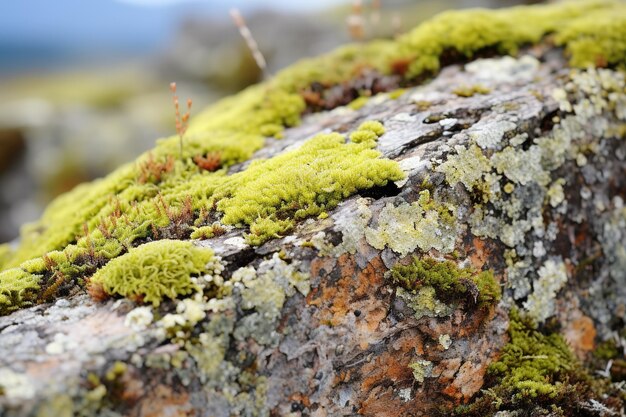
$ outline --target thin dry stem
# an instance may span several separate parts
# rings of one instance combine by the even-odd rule
[[[235,8],[230,10],[230,15],[252,54],[257,65],[262,71],[264,78],[268,79],[270,75],[268,71],[266,61],[258,46],[258,45],[239,10]]]

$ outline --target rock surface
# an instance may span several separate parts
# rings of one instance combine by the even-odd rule
[[[375,95],[358,111],[343,107],[305,117],[301,126],[285,130],[283,139],[270,141],[255,157],[271,156],[300,145],[306,139],[322,131],[350,132],[365,120],[381,120],[387,132],[378,139],[378,150],[401,165],[407,180],[348,198],[326,218],[305,221],[290,235],[255,248],[246,244],[239,229],[198,245],[210,245],[226,269],[214,271],[214,277],[232,282],[233,292],[219,300],[192,299],[166,303],[156,311],[122,300],[96,303],[82,293],[0,317],[0,415],[9,416],[127,415],[132,416],[414,416],[449,415],[457,405],[469,402],[484,386],[487,370],[507,342],[508,311],[518,307],[541,325],[558,330],[581,360],[588,362],[598,343],[613,340],[623,350],[626,283],[625,141],[626,105],[624,74],[610,70],[569,70],[559,52],[547,52],[542,63],[530,54],[474,61],[466,66],[448,66],[433,80],[393,98],[388,94]],[[504,293],[500,304],[479,309],[470,299],[450,303],[432,298],[429,304],[390,281],[389,270],[399,263],[408,264],[411,254],[453,260],[460,265],[493,272]],[[623,404],[588,403],[588,415],[623,415]],[[424,189],[428,195],[436,204],[424,204]],[[481,93],[463,93],[479,85]]]

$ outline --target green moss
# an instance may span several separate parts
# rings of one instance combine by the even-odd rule
[[[406,91],[406,89],[402,88],[400,88],[392,91],[388,94],[389,98],[395,100],[402,96]]]
[[[197,247],[190,242],[167,240],[161,240],[142,245],[113,260],[95,274],[90,281],[90,285],[101,285],[105,292],[111,295],[119,295],[136,299],[158,306],[165,297],[173,299],[180,295],[185,295],[194,291],[196,287],[190,276],[204,273],[207,263],[213,259],[213,253],[210,249]]]
[[[452,261],[440,261],[430,258],[420,259],[414,255],[412,262],[407,265],[398,264],[391,269],[390,276],[392,281],[406,290],[414,293],[424,287],[432,287],[435,292],[437,299],[446,302],[458,301],[469,297],[480,307],[487,307],[500,301],[501,293],[500,287],[490,271],[477,272],[471,268],[460,268]]]
[[[460,86],[454,89],[453,93],[461,97],[471,97],[477,94],[481,94],[485,95],[490,93],[491,91],[490,89],[481,85],[473,85],[471,86]]]
[[[362,96],[357,98],[348,104],[347,107],[348,107],[354,110],[358,110],[362,108],[369,101],[370,97],[364,96]]]
[[[34,275],[17,268],[12,268],[0,273],[0,315],[7,314],[23,306],[31,305],[36,299],[39,288],[39,282],[40,276]]]
[[[509,341],[502,350],[499,360],[492,364],[488,371],[491,381],[478,399],[472,404],[458,409],[458,414],[475,415],[489,415],[500,409],[518,409],[529,411],[536,408],[543,407],[564,413],[563,415],[576,415],[577,403],[583,403],[597,394],[592,384],[592,379],[582,367],[568,347],[564,339],[557,333],[541,333],[532,320],[523,316],[516,310],[512,310],[510,314]]]
[[[619,347],[613,339],[610,339],[606,341],[599,344],[593,352],[593,356],[599,359],[606,360],[617,359],[620,355]]]
[[[81,284],[82,279],[146,239],[189,238],[195,220],[216,208],[224,214],[224,223],[251,227],[249,241],[256,244],[283,234],[299,219],[324,212],[352,193],[399,178],[402,174],[394,163],[379,159],[370,133],[355,133],[356,143],[345,144],[336,135],[323,135],[302,147],[315,153],[315,157],[294,151],[251,166],[240,174],[227,175],[228,167],[247,160],[262,147],[266,136],[280,137],[284,128],[297,125],[307,105],[300,93],[314,82],[329,86],[349,81],[365,67],[388,75],[401,62],[407,62],[405,78],[412,79],[434,73],[440,68],[442,55],[465,60],[485,50],[512,54],[522,45],[539,42],[546,34],[555,34],[554,39],[568,51],[573,65],[601,64],[614,65],[624,62],[623,18],[626,5],[617,1],[589,0],[581,2],[496,10],[475,10],[444,13],[393,41],[377,41],[364,45],[348,45],[321,57],[302,61],[279,73],[268,82],[248,88],[237,95],[223,100],[194,117],[185,136],[184,154],[167,173],[151,182],[141,183],[141,172],[151,158],[160,165],[179,152],[177,135],[161,140],[154,149],[138,158],[136,162],[121,167],[103,179],[79,186],[52,202],[38,221],[22,228],[19,248],[3,263],[1,268],[15,268],[23,264],[41,278],[37,285],[52,298],[58,285]],[[220,170],[210,173],[195,166],[193,156],[219,155]],[[482,173],[479,168],[456,174],[445,172],[472,187]],[[42,255],[57,251],[67,258],[54,265],[45,265]],[[288,187],[253,188],[266,186],[270,178],[277,181],[287,180]],[[322,169],[323,174],[297,170],[308,163]],[[331,165],[341,162],[343,171]],[[238,189],[243,180],[252,180]],[[248,196],[254,196],[250,202],[242,200]]]
[[[247,170],[228,177],[214,194],[218,210],[224,213],[222,223],[238,226],[249,225],[251,233],[247,239],[252,243],[261,243],[271,238],[280,236],[293,227],[293,220],[314,216],[333,208],[343,199],[362,189],[385,185],[389,181],[397,181],[405,176],[395,162],[379,158],[381,153],[373,149],[375,142],[347,143],[342,135],[332,133],[318,135],[303,144],[299,149],[279,155],[266,161],[254,161]],[[379,132],[382,126],[376,126]]]
[[[441,65],[440,57],[445,53],[455,53],[464,58],[471,59],[477,52],[492,51],[501,54],[515,54],[520,46],[537,43],[549,33],[555,33],[558,44],[565,46],[570,55],[572,65],[580,66],[597,63],[588,61],[589,57],[600,51],[611,51],[606,60],[609,64],[616,64],[625,62],[623,18],[626,7],[623,3],[616,1],[597,1],[566,2],[539,7],[517,7],[508,9],[490,10],[451,11],[440,14],[399,39],[399,49],[404,58],[410,60],[408,76],[416,77],[426,72],[433,73],[439,70]],[[608,23],[603,28],[596,24],[600,21]],[[595,40],[597,45],[591,45],[590,40]]]
[[[570,63],[574,66],[578,67],[618,65],[621,69],[626,69],[626,8],[615,8],[610,14],[603,10],[595,10],[577,19],[559,31],[556,37],[557,44],[566,46],[566,51],[571,57]]]

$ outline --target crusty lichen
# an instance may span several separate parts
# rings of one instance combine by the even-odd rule
[[[528,297],[527,301],[524,302],[524,307],[528,312],[529,316],[537,322],[543,322],[554,313],[554,300],[558,292],[566,283],[568,278],[565,265],[561,259],[549,259],[538,269],[538,278],[534,280],[533,291]]]
[[[453,250],[457,235],[457,225],[454,206],[437,203],[431,196],[429,190],[422,190],[418,201],[411,203],[402,202],[397,206],[392,203],[388,203],[379,214],[377,221],[377,227],[369,227],[365,229],[365,236],[369,244],[376,248],[381,250],[387,247],[404,256],[418,248],[425,252],[431,249],[435,249],[443,253],[447,253]]]
[[[430,377],[434,366],[432,362],[425,360],[419,360],[408,365],[410,369],[411,367],[413,376],[416,382],[420,384],[424,382],[425,378]]]

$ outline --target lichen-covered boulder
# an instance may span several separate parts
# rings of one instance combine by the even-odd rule
[[[550,415],[617,416],[624,412],[626,281],[626,143],[626,46],[626,7],[619,1],[585,1],[493,11],[468,11],[443,14],[398,39],[348,47],[281,72],[271,80],[225,100],[195,117],[185,137],[182,160],[178,156],[178,136],[161,141],[154,150],[101,180],[81,186],[56,200],[37,223],[25,227],[18,248],[0,248],[0,413],[9,416],[323,416]]]

